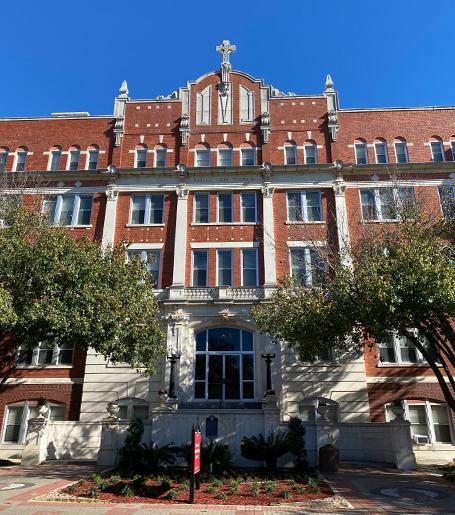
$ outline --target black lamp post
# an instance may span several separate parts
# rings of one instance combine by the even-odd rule
[[[169,398],[175,399],[177,397],[175,393],[175,366],[177,362],[180,358],[181,354],[173,351],[170,355],[166,356],[169,361],[171,366],[170,370],[169,389]]]
[[[265,359],[266,365],[266,396],[270,392],[272,392],[271,371],[271,365],[272,361],[276,356],[275,354],[267,353],[265,354],[261,354],[261,358]]]

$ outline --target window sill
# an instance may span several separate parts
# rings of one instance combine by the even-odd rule
[[[161,224],[125,224],[125,227],[130,228],[150,227],[163,227],[166,225],[163,223],[159,223]]]
[[[73,365],[69,365],[57,364],[54,365],[50,364],[44,364],[40,365],[38,364],[34,364],[32,365],[21,365],[16,367],[17,370],[28,369],[36,370],[49,369],[69,369],[73,368]]]
[[[427,363],[378,363],[376,368],[430,368],[430,365]],[[438,368],[443,366],[441,364],[437,364]]]
[[[71,229],[89,229],[93,227],[92,224],[88,224],[90,225],[67,225],[63,226],[63,227]]]
[[[401,220],[397,220],[387,219],[385,220],[362,220],[362,223],[365,224],[373,224],[390,223],[401,223]]]
[[[287,221],[286,220],[285,225],[322,225],[326,223],[325,221]]]
[[[241,226],[245,225],[246,226],[253,226],[257,225],[257,222],[216,222],[200,223],[194,222],[190,224],[193,226]]]

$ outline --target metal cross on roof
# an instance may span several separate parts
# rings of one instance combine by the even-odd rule
[[[229,59],[230,53],[234,53],[236,50],[236,45],[231,45],[229,41],[230,40],[223,40],[223,44],[216,46],[216,50],[217,52],[222,54],[223,56],[223,63],[229,63]]]

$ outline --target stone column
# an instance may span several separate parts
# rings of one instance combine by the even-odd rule
[[[265,183],[262,189],[263,203],[263,229],[264,251],[264,285],[266,290],[276,286],[276,270],[275,247],[274,217],[273,202],[273,195],[274,189],[269,183]]]
[[[109,185],[106,190],[106,203],[104,223],[102,237],[102,247],[105,248],[109,246],[113,246],[115,234],[116,213],[117,209],[118,190],[113,185]]]
[[[341,261],[344,266],[352,267],[352,261],[348,221],[345,198],[346,184],[340,175],[335,181],[333,187],[335,198],[336,221],[338,241]]]
[[[182,296],[185,285],[187,238],[187,222],[188,196],[189,190],[182,184],[177,187],[177,203],[176,224],[174,250],[173,280],[170,292],[170,298],[176,298]]]

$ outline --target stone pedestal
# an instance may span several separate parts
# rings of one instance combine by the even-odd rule
[[[117,466],[119,459],[118,441],[119,429],[118,417],[113,416],[102,419],[102,431],[100,448],[98,455],[97,464],[100,466]]]
[[[47,420],[41,412],[37,417],[30,419],[28,425],[28,430],[26,442],[21,459],[21,466],[26,467],[34,466],[44,462],[46,458],[47,436]]]
[[[393,421],[389,423],[391,434],[392,446],[394,453],[394,462],[397,469],[404,470],[411,470],[416,468],[416,459],[413,450],[410,429],[410,423],[407,421]]]

